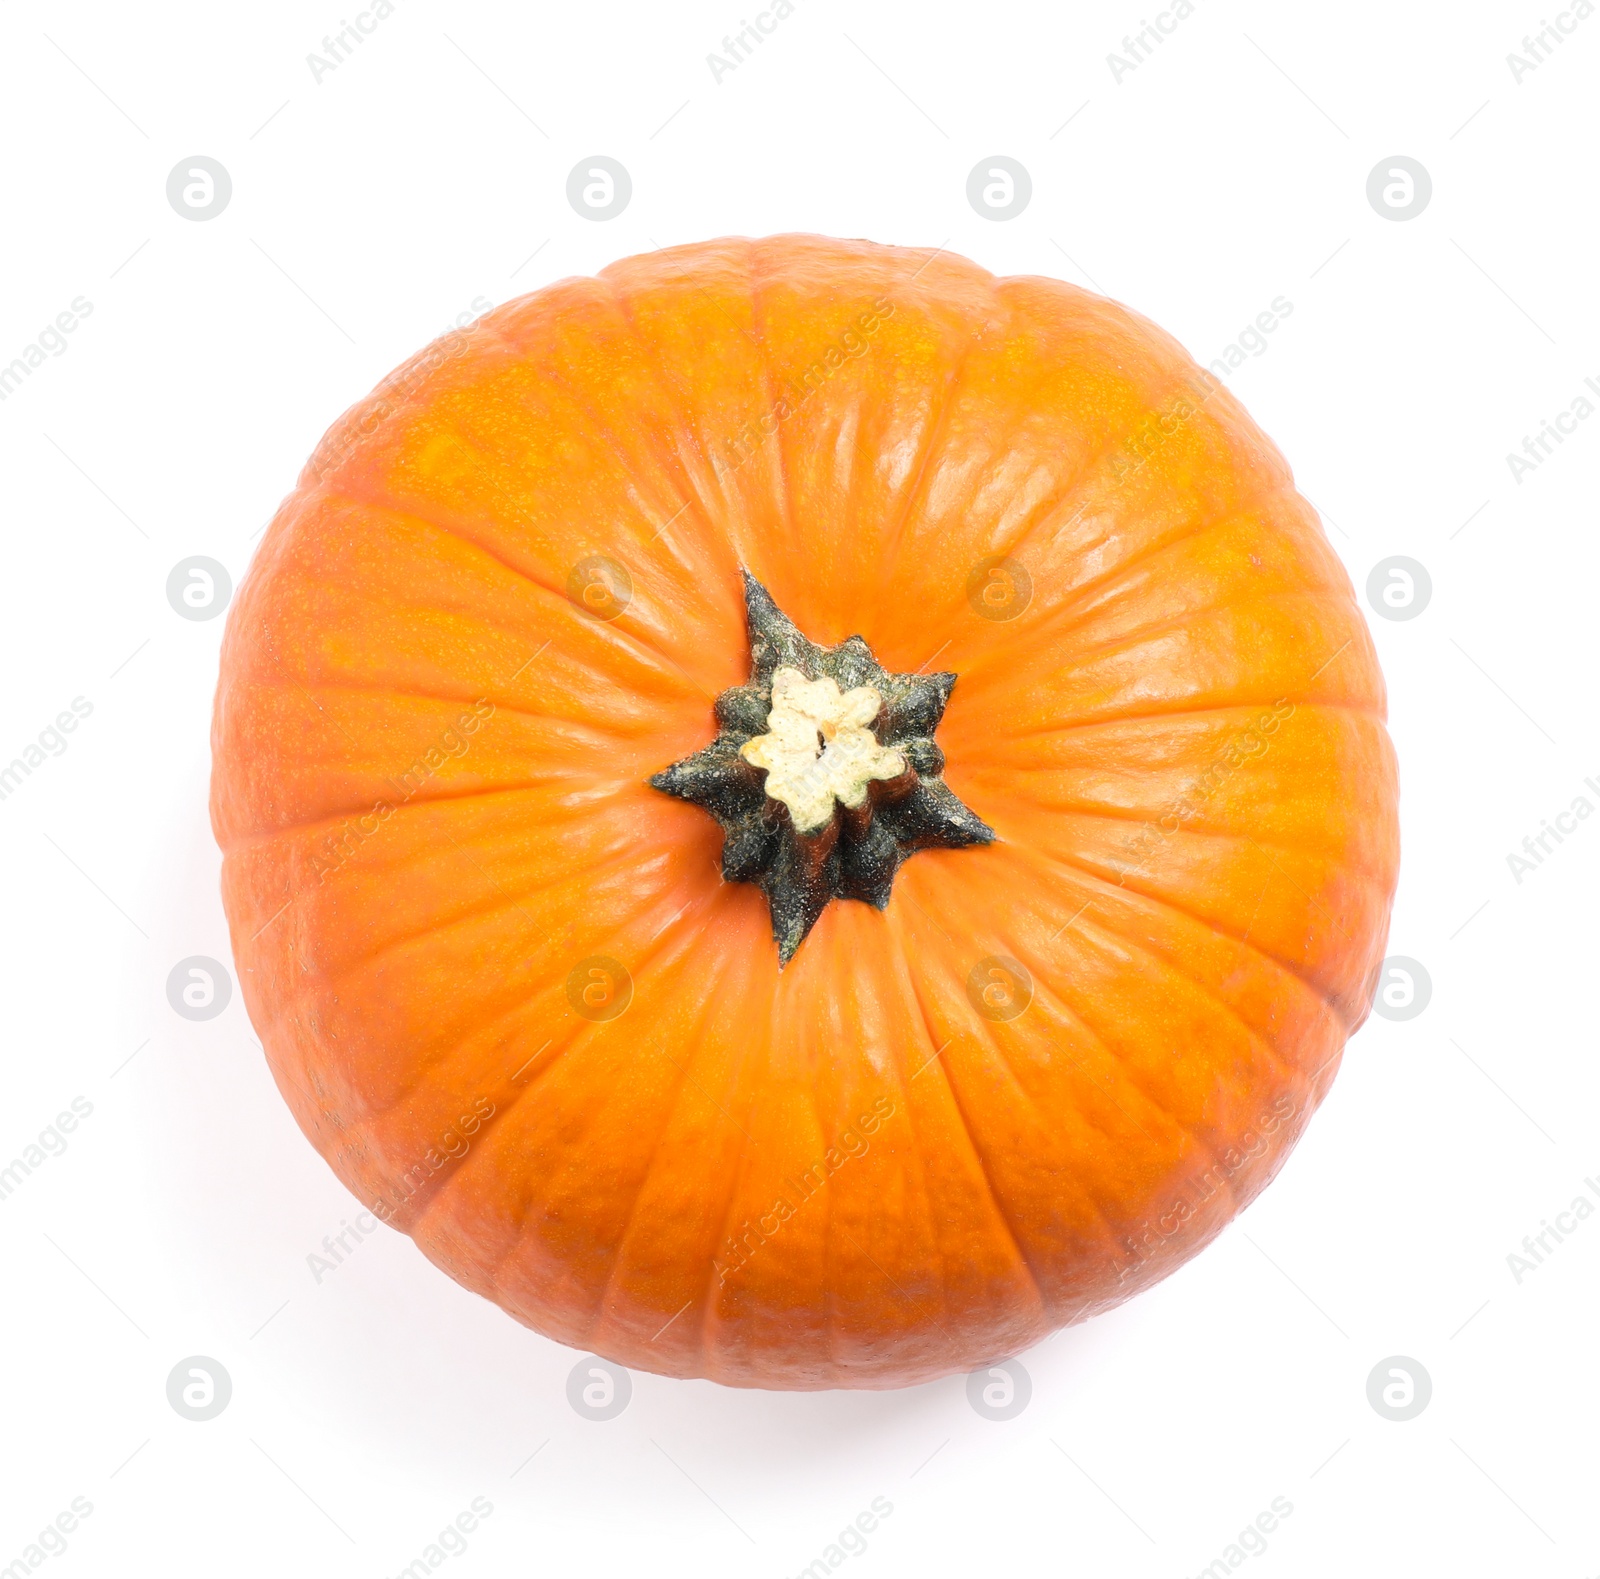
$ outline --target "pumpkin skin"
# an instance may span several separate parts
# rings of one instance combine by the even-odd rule
[[[1050,278],[997,278],[951,253],[784,235],[665,249],[515,300],[414,358],[333,426],[273,522],[228,618],[213,730],[212,815],[241,990],[280,1090],[305,1133],[348,1187],[453,1277],[547,1336],[646,1371],[765,1388],[895,1387],[979,1367],[1133,1295],[1200,1250],[1272,1178],[1325,1094],[1375,985],[1398,868],[1397,779],[1378,664],[1346,574],[1276,448],[1171,337],[1124,307]],[[741,573],[747,567],[806,636],[830,647],[859,632],[887,670],[958,675],[937,735],[949,788],[998,835],[983,847],[921,850],[898,871],[887,907],[834,900],[782,970],[763,893],[721,877],[717,822],[647,781],[715,738],[714,701],[751,673]],[[594,593],[593,558],[627,570],[631,599]]]

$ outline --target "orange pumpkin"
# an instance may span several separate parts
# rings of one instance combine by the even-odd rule
[[[649,1371],[768,1388],[891,1387],[978,1367],[1132,1295],[1192,1256],[1271,1179],[1324,1095],[1373,991],[1397,872],[1396,775],[1375,654],[1345,573],[1277,450],[1169,336],[1124,307],[1049,278],[998,278],[949,253],[793,236],[667,248],[513,301],[408,362],[333,426],[275,519],[229,617],[215,717],[212,812],[241,987],[284,1099],[342,1181],[453,1277],[549,1337]]]

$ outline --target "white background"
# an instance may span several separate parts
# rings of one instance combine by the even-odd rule
[[[1593,1002],[1600,819],[1585,823],[1519,884],[1505,857],[1600,777],[1596,714],[1596,420],[1519,483],[1505,456],[1598,380],[1594,132],[1600,17],[1518,83],[1505,59],[1548,11],[1512,4],[1298,6],[1207,0],[1119,83],[1106,58],[1149,13],[1129,4],[862,7],[802,0],[750,60],[717,83],[705,58],[760,2],[553,8],[402,0],[356,55],[316,82],[305,58],[357,3],[57,7],[10,0],[0,10],[0,365],[81,295],[94,310],[0,407],[0,762],[20,753],[78,695],[93,713],[0,807],[7,1032],[0,1067],[0,1166],[81,1096],[94,1112],[0,1204],[0,1568],[79,1495],[94,1506],[45,1573],[396,1575],[476,1496],[494,1507],[448,1574],[797,1575],[877,1496],[894,1506],[846,1573],[1194,1576],[1277,1496],[1294,1507],[1246,1573],[1585,1576],[1600,1570],[1598,1217],[1516,1282],[1506,1258],[1600,1174]],[[1423,963],[1434,991],[1422,1015],[1365,1026],[1310,1133],[1267,1194],[1205,1254],[1150,1294],[1026,1354],[1033,1399],[1011,1422],[981,1419],[958,1378],[897,1393],[763,1394],[637,1375],[629,1409],[608,1424],[579,1418],[565,1398],[575,1356],[455,1286],[385,1229],[318,1284],[306,1259],[355,1207],[289,1119],[237,997],[218,1019],[191,1024],[167,1005],[167,973],[186,955],[229,957],[206,809],[209,716],[221,623],[179,619],[164,592],[175,563],[205,553],[242,577],[260,531],[328,422],[459,314],[661,244],[788,229],[955,249],[998,273],[1039,272],[1090,285],[1149,314],[1207,362],[1280,295],[1294,308],[1231,385],[1288,456],[1358,586],[1392,554],[1428,568],[1432,601],[1407,622],[1372,616],[1402,769],[1404,863],[1390,950]],[[567,204],[567,172],[594,153],[621,160],[635,187],[625,213],[596,224]],[[1028,209],[1002,224],[968,206],[968,171],[995,153],[1021,160],[1034,182]],[[234,195],[218,218],[189,222],[166,201],[168,171],[195,153],[222,161]],[[1411,221],[1381,218],[1365,196],[1369,171],[1399,153],[1431,172],[1432,203]],[[227,1368],[232,1401],[206,1424],[168,1406],[167,1373],[191,1354]],[[1398,1424],[1368,1405],[1368,1373],[1401,1354],[1432,1376],[1427,1410]]]

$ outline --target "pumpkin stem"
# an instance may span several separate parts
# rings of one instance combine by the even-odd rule
[[[652,787],[706,809],[724,829],[723,880],[754,882],[767,897],[781,966],[790,960],[830,900],[851,898],[885,909],[899,865],[919,849],[989,844],[997,835],[942,782],[944,756],[933,740],[957,675],[896,675],[882,669],[859,634],[828,650],[809,641],[776,605],[766,588],[744,571],[751,669],[749,682],[721,693],[714,706],[720,733],[710,745],[650,778]]]

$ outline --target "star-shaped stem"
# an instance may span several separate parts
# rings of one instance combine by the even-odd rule
[[[942,783],[944,756],[933,740],[957,675],[896,675],[882,669],[859,634],[829,650],[809,641],[778,608],[762,584],[744,572],[751,659],[750,681],[721,694],[714,705],[720,733],[709,746],[650,778],[654,787],[705,809],[724,829],[722,877],[758,884],[768,899],[781,965],[788,963],[830,899],[855,899],[885,908],[899,864],[919,849],[987,844],[997,836]]]

